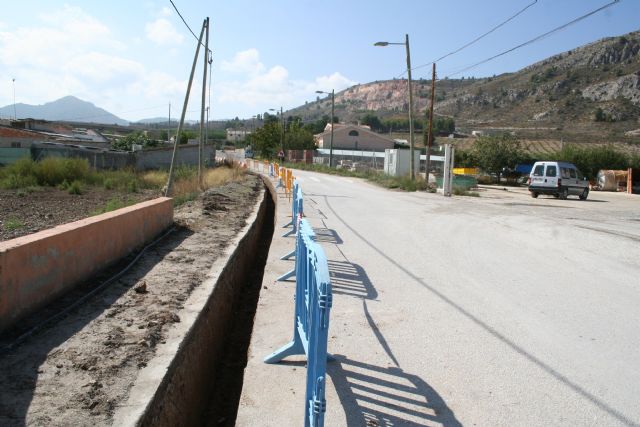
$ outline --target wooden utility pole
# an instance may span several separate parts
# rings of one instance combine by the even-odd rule
[[[204,60],[203,80],[202,87],[200,131],[198,158],[198,182],[201,189],[203,189],[204,182],[203,181],[203,148],[206,141],[204,141],[205,135],[205,128],[204,124],[205,116],[206,89],[207,85],[207,69],[209,56],[208,52],[209,30],[209,18],[207,17],[204,24],[206,31],[205,43]]]
[[[429,182],[430,158],[430,153],[432,145],[433,139],[433,115],[435,92],[436,69],[436,65],[437,64],[433,63],[432,70],[432,77],[431,98],[431,102],[429,112],[429,121],[428,134],[426,148],[426,177],[427,185]]]
[[[165,191],[165,197],[169,197],[172,193],[173,181],[173,174],[175,166],[177,151],[177,147],[179,143],[180,136],[184,123],[190,92],[192,85],[200,47],[202,43],[202,39],[205,31],[206,20],[204,20],[197,46],[191,71],[182,111],[180,120],[174,144],[168,179]]]

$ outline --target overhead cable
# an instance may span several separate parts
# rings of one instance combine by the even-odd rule
[[[445,58],[455,54],[470,46],[474,44],[483,38],[492,33],[498,29],[514,19],[531,7],[536,4],[538,0],[534,0],[533,2],[529,4],[519,11],[488,31],[462,46],[434,60],[429,62],[412,68],[412,71],[438,62]]]
[[[446,76],[446,78],[462,73],[497,58],[543,39],[548,36],[554,33],[562,30],[599,12],[620,2],[620,0],[613,0],[613,1],[575,19],[555,28],[529,40],[511,48],[462,69]]]
[[[169,0],[174,9],[184,24],[197,41],[199,42],[201,46],[205,47],[205,46],[196,35],[194,32],[183,17],[182,15],[175,4],[174,4],[173,0]],[[211,49],[209,49],[209,52],[212,53]]]

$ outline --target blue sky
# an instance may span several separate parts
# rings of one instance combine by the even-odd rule
[[[403,42],[405,33],[410,35],[412,67],[425,64],[465,44],[530,4],[534,0],[379,1],[290,0],[236,1],[173,0],[197,35],[205,16],[211,19],[210,46],[214,53],[211,119],[247,118],[273,108],[291,108],[315,99],[315,90],[341,90],[353,84],[398,77],[406,70],[404,46],[373,47],[375,41]],[[129,120],[167,115],[168,104],[172,103],[172,117],[177,116],[182,104],[196,43],[167,0],[57,1],[22,0],[3,3],[0,18],[0,106],[13,104],[13,77],[15,81],[16,102],[40,104],[73,94]],[[486,76],[514,71],[541,59],[605,37],[619,35],[640,29],[640,0],[622,0],[615,5],[543,40],[456,76]],[[609,2],[605,0],[539,0],[520,16],[472,46],[438,63],[438,76],[443,77],[552,29]],[[200,60],[187,116],[193,119],[199,118],[202,64]],[[430,78],[430,65],[414,71],[414,78]]]

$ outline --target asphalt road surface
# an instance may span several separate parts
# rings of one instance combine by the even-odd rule
[[[592,192],[588,201],[546,198],[531,199],[525,189],[481,190],[481,197],[444,197],[440,194],[408,193],[385,190],[361,180],[295,171],[304,192],[305,212],[329,258],[334,292],[329,349],[336,357],[329,370],[327,425],[427,425],[530,426],[534,425],[599,426],[640,426],[640,196]],[[335,394],[341,403],[330,401]]]

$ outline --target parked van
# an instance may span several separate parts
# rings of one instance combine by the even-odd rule
[[[565,199],[570,195],[577,195],[582,200],[586,200],[589,193],[589,182],[573,164],[565,162],[551,161],[541,161],[534,164],[531,170],[528,182],[528,188],[533,198],[537,198],[539,194],[548,194],[561,199]]]

